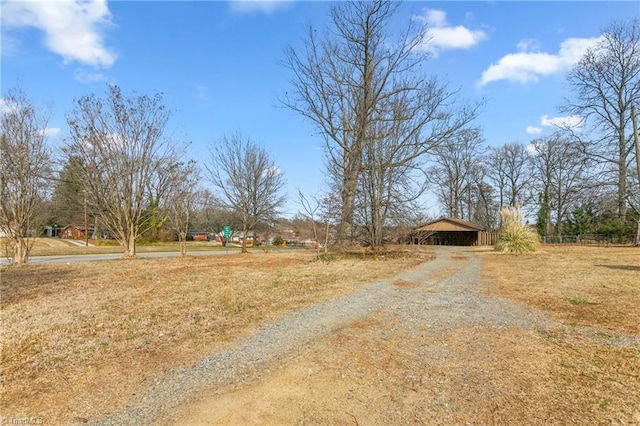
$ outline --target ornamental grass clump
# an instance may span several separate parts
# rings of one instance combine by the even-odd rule
[[[540,242],[538,234],[528,226],[523,223],[523,217],[520,209],[517,205],[516,207],[508,207],[501,210],[500,214],[502,221],[502,226],[499,232],[498,239],[495,247],[496,251],[512,253],[524,253],[537,251],[540,246]]]

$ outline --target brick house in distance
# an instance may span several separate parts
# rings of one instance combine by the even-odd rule
[[[66,226],[59,229],[59,237],[61,238],[68,239],[83,240],[86,238],[87,234],[85,230],[84,226],[79,226],[74,223]],[[89,227],[87,231],[89,234],[93,233],[93,228]]]

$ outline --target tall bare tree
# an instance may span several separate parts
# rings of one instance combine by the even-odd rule
[[[472,165],[469,175],[469,184],[467,194],[467,216],[469,221],[479,224],[490,230],[498,229],[499,224],[497,223],[500,209],[499,210],[494,187],[488,183],[488,167],[479,161]]]
[[[7,255],[11,255],[11,261],[15,264],[27,263],[29,254],[35,240],[39,207],[49,191],[51,174],[51,151],[47,144],[46,131],[48,116],[36,107],[21,89],[12,89],[4,97],[0,120],[0,231],[9,242]]]
[[[545,234],[561,235],[564,222],[568,217],[568,213],[580,202],[584,190],[587,186],[585,181],[588,163],[579,146],[572,142],[559,131],[552,135],[536,139],[532,142],[533,152],[531,159],[533,166],[533,179],[541,197],[541,210],[545,215],[544,219],[546,224]]]
[[[369,183],[360,182],[364,171],[386,174],[382,179],[388,186],[396,181],[389,172],[404,167],[413,167],[419,158],[454,135],[476,115],[477,107],[456,109],[454,94],[436,78],[424,78],[420,69],[428,55],[420,50],[426,36],[426,28],[417,26],[416,20],[408,23],[406,31],[394,38],[390,36],[389,27],[399,4],[388,0],[339,2],[331,11],[332,28],[319,38],[314,27],[308,28],[304,50],[298,51],[291,47],[287,50],[285,64],[292,72],[292,94],[283,100],[284,104],[310,120],[324,138],[327,163],[341,200],[341,216],[338,228],[338,240],[344,240],[352,232],[358,190],[370,190],[371,178]],[[369,206],[369,214],[384,217],[378,210],[386,205],[382,203]],[[359,194],[360,199],[376,202],[376,193]],[[367,220],[366,225],[377,229],[379,225]],[[390,193],[397,188],[386,187],[383,191]]]
[[[235,133],[231,136],[225,136],[211,147],[211,161],[207,163],[206,170],[208,179],[218,190],[220,194],[218,200],[221,205],[233,211],[241,223],[243,228],[242,253],[247,253],[247,238],[250,231],[254,231],[256,226],[261,222],[268,222],[274,220],[286,199],[281,193],[284,183],[283,175],[269,156],[266,150],[249,138],[245,138],[239,133]]]
[[[631,127],[631,106],[640,102],[640,18],[635,18],[624,22],[615,22],[605,29],[598,44],[589,50],[570,72],[567,79],[574,92],[573,99],[567,100],[562,109],[567,112],[582,115],[592,127],[591,131],[576,135],[583,143],[589,156],[603,164],[606,175],[614,178],[609,181],[616,187],[618,217],[625,223],[627,212],[628,173],[633,157],[633,143]]]
[[[498,194],[499,211],[508,206],[523,206],[527,203],[529,195],[530,177],[530,159],[525,146],[519,143],[508,143],[498,147],[492,147],[488,156],[488,177],[490,181],[497,190]]]
[[[173,167],[170,174],[167,177],[170,183],[167,197],[165,197],[167,216],[168,222],[177,233],[180,246],[180,256],[183,257],[187,255],[187,236],[198,195],[198,186],[200,175],[200,171],[194,161],[190,161],[186,163],[180,163]]]
[[[123,246],[125,257],[136,257],[136,240],[150,225],[148,211],[150,196],[149,189],[165,168],[160,166],[177,162],[175,145],[163,136],[170,114],[164,104],[160,93],[153,96],[134,94],[126,97],[118,86],[110,85],[104,99],[92,94],[78,98],[74,109],[67,115],[71,137],[65,148],[67,155],[79,157],[82,167],[76,169],[77,181],[83,182],[90,203],[103,224]]]
[[[467,129],[437,148],[435,157],[436,165],[432,167],[430,174],[432,182],[436,185],[435,189],[437,197],[444,208],[447,215],[454,218],[472,220],[471,212],[467,210],[465,215],[465,204],[477,183],[473,180],[476,175],[475,169],[479,164],[483,151],[484,140],[481,133],[478,129]]]

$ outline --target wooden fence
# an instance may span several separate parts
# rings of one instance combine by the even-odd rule
[[[497,241],[498,236],[498,232],[479,231],[478,234],[477,246],[490,246],[494,245]]]

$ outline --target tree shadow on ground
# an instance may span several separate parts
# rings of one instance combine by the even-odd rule
[[[68,284],[72,278],[76,278],[80,275],[77,269],[66,268],[62,265],[54,267],[50,266],[46,268],[39,265],[22,265],[16,266],[3,267],[0,271],[0,305],[4,308],[9,305],[37,297],[55,293]]]
[[[601,267],[602,267],[610,269],[621,270],[636,271],[640,271],[640,265],[603,265],[599,264],[594,266]]]

